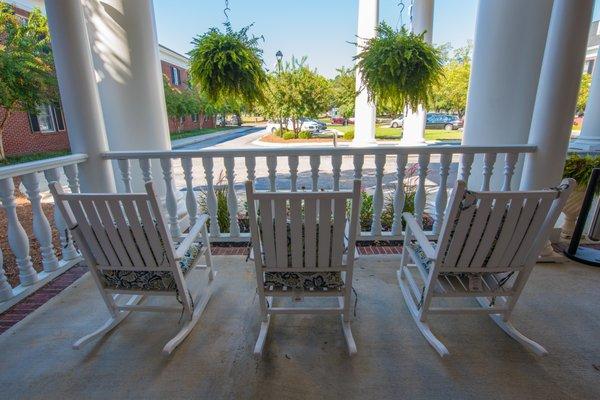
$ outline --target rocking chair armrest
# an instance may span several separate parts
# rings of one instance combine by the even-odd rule
[[[412,214],[405,211],[402,215],[406,223],[407,231],[410,230],[411,235],[415,238],[427,257],[431,259],[435,259],[436,257],[435,250],[431,243],[427,238],[424,233],[422,229]],[[405,240],[409,237],[406,235]]]
[[[187,235],[179,244],[176,249],[175,254],[175,258],[178,259],[182,258],[190,247],[195,241],[204,228],[209,218],[209,214],[203,214],[198,217],[197,222],[191,227]]]

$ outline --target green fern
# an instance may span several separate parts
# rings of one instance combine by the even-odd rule
[[[419,104],[428,104],[431,94],[432,87],[438,82],[443,73],[441,53],[437,49],[423,39],[424,33],[419,35],[411,33],[404,27],[397,32],[383,21],[377,28],[377,36],[368,40],[360,53],[353,58],[357,61],[357,67],[361,73],[364,85],[360,90],[367,90],[370,100],[382,104],[390,104],[394,109],[401,110],[406,106],[416,109]]]

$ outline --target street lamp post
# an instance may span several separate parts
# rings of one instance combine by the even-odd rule
[[[281,64],[283,56],[283,54],[280,49],[276,53],[278,76],[281,72]],[[280,134],[282,134],[283,128],[282,121],[282,117],[280,112]]]

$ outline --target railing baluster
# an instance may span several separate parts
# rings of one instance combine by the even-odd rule
[[[430,158],[430,154],[419,154],[418,159],[418,183],[417,190],[415,196],[414,204],[415,216],[419,224],[419,225],[423,226],[423,215],[426,203],[426,180]]]
[[[254,183],[255,177],[255,172],[256,160],[254,156],[246,156],[245,159],[245,163],[247,171],[247,179],[253,183]]]
[[[8,282],[5,273],[3,263],[3,255],[0,249],[0,302],[5,301],[13,297],[13,291],[11,286]]]
[[[490,182],[493,172],[494,163],[496,162],[497,154],[495,153],[486,153],[484,156],[483,177],[483,181],[481,189],[483,191],[490,191]]]
[[[121,177],[126,193],[132,193],[130,166],[129,159],[120,159],[116,161],[118,161],[118,165],[121,173]]]
[[[61,213],[56,202],[54,205],[54,223],[59,234],[62,252],[62,260],[69,261],[80,257],[80,255],[77,251],[74,245],[71,234]],[[60,172],[58,168],[52,168],[44,171],[44,173],[47,183],[56,182],[60,184]]]
[[[163,175],[165,186],[165,203],[169,218],[169,224],[171,236],[176,240],[181,237],[181,232],[178,221],[177,202],[174,190],[171,158],[161,158],[160,163]]]
[[[267,156],[266,159],[267,164],[269,181],[270,185],[270,191],[273,191],[272,192],[276,191],[276,177],[277,157],[275,156]]]
[[[197,204],[196,197],[194,192],[193,179],[193,160],[189,157],[183,157],[181,160],[181,164],[184,174],[184,178],[186,185],[186,207],[190,222],[191,227],[196,223],[197,219]]]
[[[235,190],[235,161],[234,157],[224,157],[224,163],[226,170],[226,176],[228,184],[227,191],[227,201],[229,214],[230,226],[230,237],[240,237],[240,230],[237,217],[238,211],[237,197]]]
[[[299,157],[294,155],[292,155],[288,157],[288,162],[290,174],[290,188],[292,192],[296,192],[297,190],[298,164],[299,166]]]
[[[6,212],[8,241],[11,249],[15,256],[17,265],[19,270],[19,274],[21,285],[26,286],[32,285],[39,279],[37,273],[34,269],[31,260],[29,252],[29,243],[27,235],[18,218],[16,210],[16,205],[14,193],[15,188],[13,178],[0,179],[0,198],[2,205]]]
[[[463,182],[467,183],[471,173],[471,169],[474,159],[474,154],[472,153],[464,153],[461,157],[461,161],[460,166],[461,170],[459,179],[465,181]]]
[[[405,199],[404,180],[406,169],[407,160],[408,158],[406,154],[398,154],[396,159],[397,173],[397,181],[395,190],[393,208],[394,206],[394,215],[392,229],[392,235],[400,235],[402,232],[402,217],[401,215],[404,208]]]
[[[142,172],[142,174],[144,182],[148,182],[152,180],[152,177],[150,160],[146,158],[141,158],[137,161],[139,161],[139,165]]]
[[[371,227],[371,234],[375,236],[380,235],[382,230],[381,221],[381,216],[383,208],[384,199],[383,198],[383,171],[386,160],[386,154],[377,154],[375,157],[375,164],[376,168],[375,175],[376,180],[375,189],[373,196],[373,215]]]
[[[341,166],[342,164],[342,156],[338,154],[335,154],[331,156],[332,169],[333,181],[333,190],[335,191],[339,191],[340,187]]]
[[[59,269],[59,263],[55,253],[52,241],[52,234],[50,225],[44,213],[42,208],[38,173],[33,172],[22,176],[22,181],[25,187],[31,205],[32,215],[32,227],[34,235],[39,243],[40,251],[42,258],[42,264],[45,272],[51,272]]]
[[[440,154],[440,166],[439,170],[440,180],[439,186],[435,201],[436,216],[433,227],[433,231],[435,234],[439,234],[442,227],[445,210],[447,203],[447,181],[452,158],[452,154]]]
[[[80,189],[78,175],[78,168],[76,164],[71,164],[73,165],[68,165],[63,167],[63,169],[67,178],[68,186],[72,193],[79,193]]]
[[[514,172],[516,163],[518,159],[519,155],[518,153],[506,153],[505,159],[504,174],[504,180],[503,184],[502,191],[511,191],[511,182]]]
[[[356,155],[355,154],[353,158],[354,172],[354,179],[362,179],[362,171],[364,160],[364,155],[360,154]]]
[[[202,160],[204,170],[207,184],[206,195],[206,203],[210,217],[210,237],[220,237],[220,228],[218,224],[217,211],[217,202],[216,195],[214,190],[213,157],[203,157]]]
[[[313,193],[314,192],[318,191],[318,181],[320,162],[320,156],[318,155],[311,155],[309,160],[311,169],[312,189]]]

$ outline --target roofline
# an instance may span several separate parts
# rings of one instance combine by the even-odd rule
[[[180,57],[186,60],[187,61],[189,61],[189,57],[173,50],[161,44],[159,44],[159,47],[162,48],[168,52],[169,52],[176,56]]]

